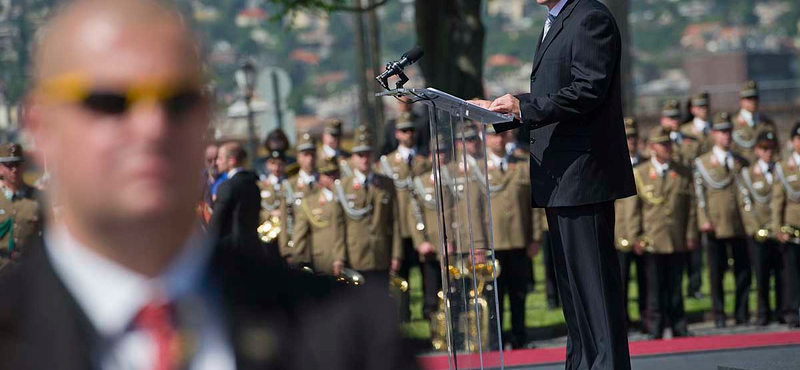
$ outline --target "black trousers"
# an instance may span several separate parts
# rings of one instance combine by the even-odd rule
[[[770,239],[763,242],[758,242],[751,237],[747,239],[755,272],[757,291],[757,318],[760,320],[770,321],[775,316],[779,316],[783,307],[784,282],[783,265],[783,253],[781,253],[779,243],[775,240]],[[770,306],[771,277],[775,278],[775,287],[776,305],[774,311]]]
[[[545,276],[545,284],[546,298],[549,304],[556,306],[560,306],[560,300],[557,286],[554,261],[552,254],[552,248],[549,234],[549,230],[542,233],[542,245],[543,261]]]
[[[698,242],[698,247],[689,253],[685,253],[687,267],[686,272],[688,279],[688,288],[687,292],[690,297],[700,291],[702,283],[703,253],[703,249]]]
[[[662,254],[649,254],[645,255],[647,267],[648,305],[648,313],[650,334],[658,338],[662,338],[665,327],[672,327],[673,336],[684,336],[688,335],[687,322],[684,306],[682,290],[682,282],[686,253]]]
[[[402,239],[403,261],[398,274],[410,283],[409,277],[411,268],[420,265],[419,255],[414,246],[412,239],[408,238]],[[401,322],[406,322],[410,321],[410,294],[411,288],[409,285],[409,288],[406,292],[402,294],[399,300],[400,308],[399,314]]]
[[[439,303],[438,292],[442,290],[442,279],[440,263],[436,260],[435,256],[428,256],[426,261],[420,262],[420,264],[423,282],[423,314],[425,319],[429,319],[431,315],[437,311],[439,307]]]
[[[735,298],[735,310],[734,314],[737,324],[746,323],[749,317],[748,299],[752,281],[752,273],[749,255],[747,248],[747,242],[745,238],[738,238],[718,239],[708,234],[708,246],[707,250],[709,274],[711,288],[712,308],[716,319],[725,319],[723,279],[728,265],[728,248],[730,247],[732,257],[734,261],[734,273],[736,285]]]
[[[525,324],[525,301],[527,293],[527,284],[530,279],[530,260],[527,255],[525,248],[500,251],[496,251],[495,255],[500,264],[501,272],[497,279],[498,295],[498,307],[502,316],[504,312],[505,293],[509,295],[510,310],[511,314],[512,335],[511,342],[514,347],[517,348],[527,342],[527,338]]]
[[[622,294],[624,304],[626,323],[630,325],[628,308],[631,266],[632,264],[636,264],[636,275],[638,299],[637,297],[638,311],[641,319],[643,331],[649,332],[649,322],[647,319],[647,313],[648,297],[647,293],[648,289],[645,261],[644,256],[637,255],[633,252],[623,252],[617,251],[617,254],[621,268]]]
[[[614,245],[614,205],[612,201],[582,206],[546,208],[546,212],[558,285],[567,328],[566,369],[577,370],[630,369],[630,357],[628,348],[627,325],[625,321],[619,264]]]
[[[788,323],[798,323],[800,317],[798,317],[800,308],[800,244],[785,243],[784,258],[785,296],[786,300],[784,318]]]

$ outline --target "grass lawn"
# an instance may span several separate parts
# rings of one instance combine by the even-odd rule
[[[529,328],[564,325],[564,317],[561,309],[549,310],[545,294],[544,269],[542,262],[542,252],[534,259],[535,291],[527,295],[526,308],[526,326]],[[428,322],[423,320],[422,309],[422,294],[420,284],[420,274],[419,269],[415,268],[411,271],[410,281],[411,309],[411,322],[402,326],[407,337],[419,339],[427,339],[430,335]],[[700,300],[692,299],[685,299],[684,303],[687,315],[697,314],[711,309],[707,271],[704,268],[701,292],[702,291],[706,297]],[[638,309],[635,265],[633,265],[629,293],[629,311],[632,322],[640,319]],[[725,277],[724,284],[726,313],[731,317],[734,307],[734,293],[735,288],[733,275],[729,272]],[[756,292],[755,281],[753,281],[750,297],[750,311],[755,313],[756,305]],[[504,330],[510,329],[510,314],[508,310],[509,304],[506,300],[503,326]],[[689,281],[684,277],[684,297]],[[772,299],[774,303],[774,290]]]

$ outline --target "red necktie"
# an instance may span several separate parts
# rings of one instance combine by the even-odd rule
[[[156,348],[153,370],[173,370],[177,368],[179,357],[179,337],[174,323],[172,306],[165,304],[159,304],[151,302],[141,309],[134,320],[136,327],[146,332],[150,337]]]

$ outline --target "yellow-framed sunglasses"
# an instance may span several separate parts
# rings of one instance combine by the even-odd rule
[[[136,84],[127,89],[101,88],[95,88],[89,79],[77,73],[67,73],[43,82],[38,89],[39,93],[47,99],[62,103],[78,104],[92,112],[105,115],[124,115],[131,107],[140,102],[158,102],[170,116],[179,116],[198,106],[203,100],[205,94],[200,83],[186,83],[180,84],[160,82],[156,81]]]

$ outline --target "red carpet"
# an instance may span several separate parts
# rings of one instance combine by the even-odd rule
[[[673,339],[667,340],[631,342],[629,346],[632,357],[710,351],[726,350],[744,348],[765,347],[796,344],[800,344],[800,331],[734,335],[712,336]],[[503,362],[507,367],[565,362],[565,348],[556,348],[507,351],[503,353]],[[421,367],[426,370],[445,370],[449,369],[447,356],[439,355],[419,356],[418,361]],[[458,355],[459,369],[480,368],[480,358],[475,355]],[[483,367],[499,367],[500,361],[499,352],[490,352],[484,359]]]

